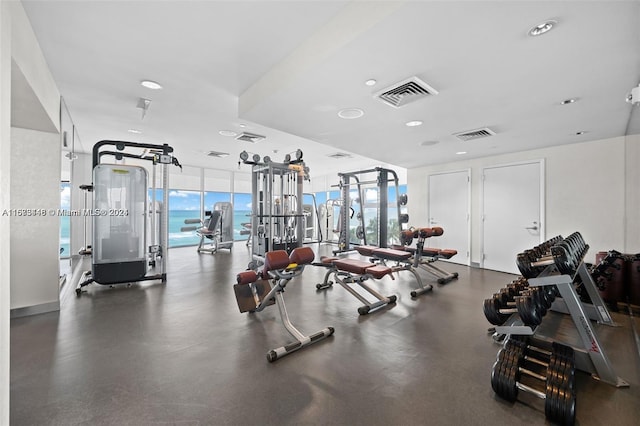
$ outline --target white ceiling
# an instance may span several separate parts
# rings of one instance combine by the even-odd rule
[[[278,158],[300,147],[313,174],[321,175],[379,165],[407,168],[459,160],[458,150],[470,158],[619,136],[629,132],[640,133],[640,118],[624,100],[627,93],[640,82],[640,1],[510,1],[496,2],[474,1],[353,2],[337,1],[40,1],[22,0],[47,61],[78,130],[84,152],[102,138],[172,144],[182,164],[223,169],[237,169],[237,155],[243,150]],[[440,93],[396,110],[376,99],[371,94],[411,76],[418,76]],[[488,126],[498,135],[469,142],[458,141],[452,133]],[[268,136],[256,145],[219,135],[218,130],[249,131]],[[559,23],[554,30],[535,39],[527,35],[528,29],[550,17]],[[357,107],[365,111],[364,117],[347,121],[336,116],[339,109]],[[165,87],[158,92],[145,89],[138,84],[144,79],[156,80]],[[152,100],[145,119],[135,105],[141,96]],[[204,155],[209,150],[229,152],[231,157],[219,159]],[[326,156],[336,152],[352,152],[353,158],[336,160]],[[409,128],[403,123],[421,119],[423,126]],[[577,97],[576,102],[562,107],[561,100]],[[363,83],[371,77],[379,82],[371,88]],[[132,127],[144,131],[140,136],[126,132]],[[421,146],[424,141],[439,141],[435,146]]]

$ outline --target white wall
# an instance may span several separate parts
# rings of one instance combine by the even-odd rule
[[[31,88],[56,129],[60,130],[60,95],[40,47],[21,2],[12,0],[9,7],[12,22],[11,55],[13,59],[22,72]]]
[[[4,211],[14,207],[29,208],[18,204],[27,201],[14,192],[27,184],[19,182],[26,175],[18,170],[40,151],[40,146],[31,146],[31,151],[27,152],[17,145],[11,127],[12,59],[22,74],[22,83],[26,83],[39,102],[51,122],[51,129],[59,129],[59,93],[21,3],[17,1],[0,1],[0,209]],[[12,279],[33,279],[37,277],[23,277],[21,269],[41,271],[36,280],[39,284],[52,274],[55,297],[48,293],[31,298],[23,299],[22,288],[17,290],[16,306],[26,303],[38,303],[55,299],[57,304],[58,278],[58,227],[56,226],[40,235],[35,240],[29,239],[30,244],[29,263],[24,262],[22,242],[18,238],[23,230],[20,223],[19,229],[13,229],[13,218],[4,216],[0,220],[0,425],[9,424],[9,356],[9,318],[14,299]],[[53,165],[46,167],[43,178],[48,180],[42,185],[49,194],[43,198],[35,197],[38,207],[49,203],[49,197],[58,199],[54,207],[59,207],[60,149],[58,135],[50,134],[40,139],[51,141],[44,149],[47,161]],[[40,259],[45,267],[34,268],[33,250],[42,250],[46,252],[39,252],[35,259]],[[19,131],[18,139],[36,137]],[[30,168],[32,174],[27,178],[33,181],[39,173],[34,173],[35,168]],[[17,162],[17,153],[22,153],[22,159]]]
[[[626,189],[625,204],[626,218],[625,247],[624,251],[627,253],[640,253],[640,135],[626,136],[625,151],[625,159]],[[638,109],[640,106],[636,105],[634,108]]]
[[[0,212],[10,208],[10,184],[11,180],[10,165],[11,82],[11,22],[10,11],[8,2],[0,1]],[[10,398],[9,394],[10,388],[9,382],[10,366],[10,269],[10,222],[6,217],[0,216],[0,425],[9,425]]]
[[[38,216],[12,216],[10,241],[11,269],[10,275],[11,283],[10,292],[11,310],[28,307],[34,312],[44,312],[59,309],[59,244],[60,220],[56,213],[60,206],[60,164],[59,160],[61,153],[58,134],[15,128],[11,128],[11,209],[43,209],[47,214]]]
[[[483,167],[531,160],[546,159],[546,239],[559,234],[566,236],[575,231],[580,231],[591,248],[587,259],[591,260],[597,251],[612,249],[624,251],[639,244],[640,234],[629,235],[625,228],[625,154],[630,148],[624,137],[610,139],[469,160],[408,170],[409,212],[412,226],[423,226],[427,223],[428,199],[427,178],[429,174],[470,168],[472,172],[471,227],[471,240],[472,244],[471,261],[480,264],[481,248],[480,232],[481,226],[481,176]],[[636,201],[636,211],[640,207]]]

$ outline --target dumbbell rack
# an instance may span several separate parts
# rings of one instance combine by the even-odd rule
[[[537,277],[528,279],[529,286],[534,287],[555,285],[559,292],[562,300],[556,298],[550,310],[570,314],[581,341],[581,347],[572,346],[575,352],[576,360],[576,367],[591,374],[596,379],[617,387],[626,387],[630,385],[615,374],[613,367],[591,323],[591,319],[605,325],[616,326],[607,309],[585,264],[581,261],[574,276],[557,274],[557,270],[554,265],[550,265]],[[517,315],[513,315],[504,325],[494,327],[497,334],[529,335],[542,340],[546,339],[533,336],[538,328],[524,325]],[[577,277],[580,278],[591,299],[592,304],[586,304],[581,301],[574,287],[574,283]]]

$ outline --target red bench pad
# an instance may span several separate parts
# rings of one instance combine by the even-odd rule
[[[451,249],[441,249],[439,253],[440,256],[446,259],[448,259],[454,256],[458,253],[457,250]]]
[[[392,272],[391,268],[381,265],[372,264],[368,262],[355,259],[339,259],[333,261],[333,265],[342,271],[350,272],[358,275],[369,274],[375,279],[379,279]]]
[[[237,274],[237,284],[249,284],[254,282],[258,280],[260,277],[255,271],[249,270],[251,271],[244,271]]]
[[[401,261],[406,260],[411,257],[411,253],[403,250],[398,250],[386,248],[377,248],[373,251],[373,255],[382,259],[389,260],[397,261]]]
[[[321,256],[320,260],[323,265],[327,265],[328,266],[333,265],[334,261],[341,259],[338,257],[325,256]]]
[[[424,247],[422,251],[422,255],[432,257],[436,257],[438,256],[447,259],[451,258],[457,254],[457,250],[451,249],[446,249],[428,248]],[[415,247],[405,247],[402,249],[413,254],[417,251]],[[398,248],[401,246],[394,246],[394,248]]]
[[[315,257],[313,250],[309,247],[299,247],[294,249],[291,253],[289,257],[289,261],[299,265],[312,263]]]
[[[366,269],[366,273],[371,275],[374,279],[380,279],[386,275],[391,273],[392,272],[391,268],[381,265],[375,265]]]
[[[360,245],[355,247],[356,249],[359,253],[360,254],[364,256],[372,256],[374,251],[375,250],[379,248],[375,246],[364,245]]]

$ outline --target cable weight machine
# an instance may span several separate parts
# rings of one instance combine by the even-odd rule
[[[93,209],[85,214],[91,216],[93,230],[91,251],[92,265],[91,271],[86,271],[76,288],[76,294],[80,297],[83,287],[95,282],[102,285],[125,284],[138,281],[159,280],[166,283],[166,269],[168,216],[160,212],[159,224],[156,223],[157,215],[155,168],[159,165],[162,169],[163,209],[168,205],[168,197],[169,179],[167,166],[172,164],[181,168],[179,161],[172,154],[174,149],[166,144],[161,145],[122,141],[103,140],[94,145],[92,154],[93,180]],[[150,211],[148,203],[148,171],[143,167],[118,164],[100,163],[104,155],[113,155],[117,161],[126,158],[151,161],[153,165],[152,204]],[[140,148],[144,151],[138,155],[122,151],[128,148]],[[114,146],[116,151],[99,150],[106,145]]]
[[[309,170],[302,158],[304,153],[298,149],[295,153],[295,159],[290,154],[286,155],[283,162],[274,162],[268,155],[261,159],[259,155],[255,153],[250,160],[249,155],[245,150],[240,155],[240,162],[252,166],[252,197],[251,238],[252,262],[254,266],[264,264],[265,253],[276,250],[285,250],[289,255],[296,247],[301,247],[305,236],[305,213],[303,207],[303,181],[309,179]]]

